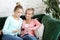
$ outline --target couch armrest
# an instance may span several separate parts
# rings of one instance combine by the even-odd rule
[[[35,32],[36,37],[40,39],[38,40],[42,40],[43,33],[44,27],[43,23],[42,26],[37,30]]]

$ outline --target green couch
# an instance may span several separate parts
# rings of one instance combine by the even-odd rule
[[[44,14],[37,14],[39,15],[35,15],[32,17],[33,19],[37,18],[37,19],[41,24],[42,22],[41,23],[42,18],[46,15]],[[0,17],[0,30],[2,30],[6,19],[8,17]],[[21,17],[24,21],[25,17],[23,14]],[[37,39],[39,39],[38,37]]]
[[[59,40],[60,38],[59,34],[60,36],[60,21],[54,19],[49,16],[45,16],[44,14],[38,14],[40,15],[35,15],[31,18],[37,18],[40,23],[43,23],[44,27],[44,29],[43,38],[41,39],[46,40]],[[2,29],[4,24],[7,17],[0,17],[0,31]],[[25,16],[23,15],[20,17],[23,19],[25,19]]]
[[[33,18],[37,18],[37,19],[41,24],[41,21],[44,15],[45,17],[45,14],[37,14],[39,15],[35,15],[31,18],[35,19]],[[0,31],[2,29],[4,24],[7,17],[0,17]],[[25,19],[25,16],[23,15],[20,17],[23,19]]]
[[[59,40],[60,36],[59,38],[60,34],[60,21],[50,17],[51,16],[44,16],[42,20],[42,22],[44,26],[44,31],[43,36],[43,40]]]

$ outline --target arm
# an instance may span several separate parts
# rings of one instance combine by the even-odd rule
[[[37,30],[41,25],[41,23],[36,19],[34,19],[35,26],[29,29],[33,30]]]
[[[23,21],[20,17],[20,19],[19,23],[20,21],[19,25],[20,24],[18,28],[18,29],[12,31],[12,33],[16,33],[20,34],[21,33],[22,23],[23,25]]]
[[[12,31],[12,33],[14,33],[18,32],[19,35],[21,33],[21,29],[23,22],[22,18],[21,20],[20,18],[20,24],[18,28],[18,29]]]
[[[20,20],[19,32],[21,34],[22,27],[23,25],[23,19]]]
[[[9,24],[11,19],[9,17],[6,19],[2,32],[3,30],[3,34],[9,34],[10,32],[11,31],[7,28],[9,28]]]

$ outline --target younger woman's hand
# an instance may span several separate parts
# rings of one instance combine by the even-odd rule
[[[32,30],[32,28],[27,28],[28,30]]]

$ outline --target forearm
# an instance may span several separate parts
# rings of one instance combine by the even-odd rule
[[[18,30],[13,30],[12,33],[15,33],[21,31],[17,29]]]
[[[12,33],[11,30],[6,29],[8,30],[4,29],[2,30],[3,34],[11,34]]]
[[[31,30],[36,30],[40,27],[35,26],[37,27],[29,28]]]
[[[33,28],[31,29],[33,30],[37,30],[41,25],[41,23],[37,20],[35,18],[34,22],[35,24]]]

